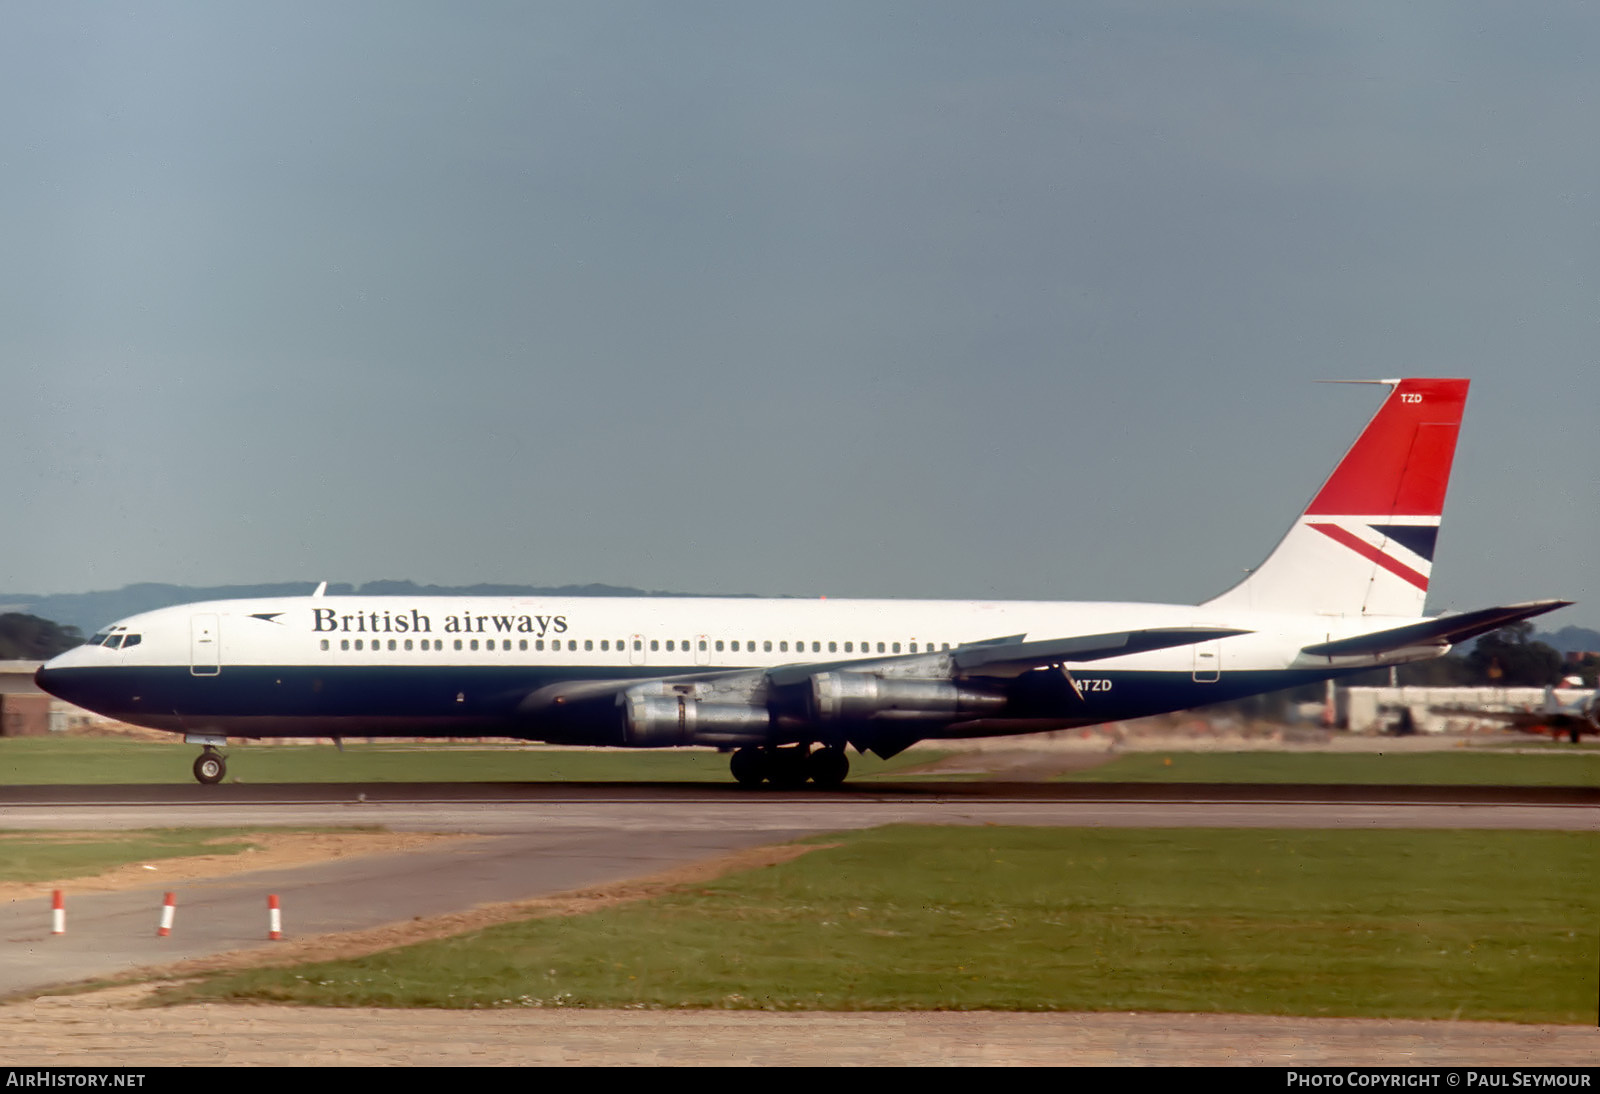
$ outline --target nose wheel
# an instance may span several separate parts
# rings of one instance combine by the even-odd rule
[[[221,782],[226,773],[225,758],[208,745],[195,761],[193,767],[194,777],[202,784],[213,785]]]

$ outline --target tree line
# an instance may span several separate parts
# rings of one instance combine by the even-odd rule
[[[61,625],[49,620],[22,613],[0,613],[0,660],[46,660],[83,643],[83,636],[76,627]]]

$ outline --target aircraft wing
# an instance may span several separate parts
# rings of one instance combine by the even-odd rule
[[[957,676],[1014,677],[1038,667],[1086,662],[1192,644],[1250,632],[1235,628],[1196,626],[1184,628],[1155,628],[1026,642],[1021,635],[965,644],[952,651],[932,651],[881,658],[804,662],[772,667],[727,669],[660,677],[567,681],[547,686],[525,696],[518,708],[527,715],[567,705],[605,700],[642,685],[700,685],[714,692],[734,693],[764,682],[782,688],[804,684],[818,673],[847,671],[920,675],[919,668],[931,675],[942,672]]]
[[[1566,606],[1573,602],[1562,600],[1545,600],[1447,615],[1368,634],[1305,646],[1303,653],[1327,657],[1369,655],[1422,646],[1451,646],[1516,622]]]
[[[966,645],[954,651],[952,659],[956,668],[967,675],[1012,676],[1043,666],[1087,662],[1186,645],[1248,633],[1244,629],[1201,626],[1183,628],[1157,628],[1027,642]]]
[[[964,644],[955,650],[902,655],[894,657],[785,665],[766,670],[765,675],[776,686],[790,686],[801,683],[820,672],[845,671],[881,672],[885,669],[908,669],[925,662],[930,669],[946,658],[959,676],[1011,677],[1039,667],[1092,661],[1186,645],[1247,633],[1237,628],[1196,626],[1185,628],[1156,628],[1025,642],[1020,635]]]

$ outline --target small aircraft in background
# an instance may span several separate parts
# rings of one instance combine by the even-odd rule
[[[1530,733],[1558,738],[1564,735],[1574,744],[1579,744],[1582,734],[1600,735],[1600,688],[1580,695],[1568,702],[1562,702],[1555,687],[1546,687],[1540,707],[1521,710],[1500,710],[1457,705],[1431,707],[1432,713],[1470,716],[1479,719],[1505,722],[1511,728]]]

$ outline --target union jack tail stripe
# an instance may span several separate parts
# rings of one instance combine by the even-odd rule
[[[1428,574],[1412,568],[1384,551],[1384,546],[1372,544],[1338,524],[1310,521],[1307,525],[1340,543],[1425,592],[1428,585]],[[1375,529],[1381,526],[1368,525]]]
[[[1208,606],[1345,615],[1421,616],[1450,472],[1469,385],[1465,379],[1402,379],[1382,381],[1392,387],[1382,406],[1266,562]]]

